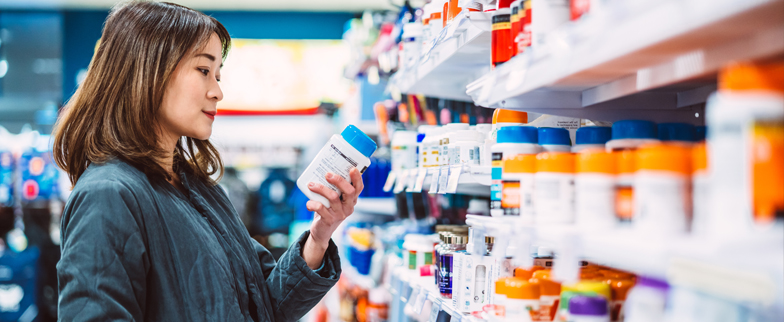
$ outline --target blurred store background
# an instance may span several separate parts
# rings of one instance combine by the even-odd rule
[[[303,321],[781,321],[784,316],[784,56],[784,0],[631,0],[334,0],[330,1],[174,0],[217,18],[232,35],[232,48],[222,70],[223,101],[219,103],[211,139],[220,150],[227,171],[221,181],[250,235],[279,257],[309,225],[314,215],[305,209],[306,198],[295,182],[328,140],[349,125],[355,125],[379,144],[363,177],[366,184],[354,213],[333,238],[340,248],[343,272],[340,282]],[[71,188],[66,175],[51,163],[51,131],[60,111],[83,80],[113,0],[0,0],[0,321],[56,321],[60,215]],[[553,195],[532,189],[534,174],[559,174]],[[636,166],[633,162],[644,155],[656,160]],[[644,212],[632,205],[641,202],[652,207]],[[725,187],[720,193],[707,192],[710,186]]]

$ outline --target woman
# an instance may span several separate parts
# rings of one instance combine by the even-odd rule
[[[328,209],[314,200],[307,203],[308,210],[317,212],[311,227],[276,263],[268,251],[249,237],[228,198],[209,176],[224,171],[219,154],[209,141],[217,104],[224,97],[219,86],[221,62],[226,56],[231,41],[227,31],[218,21],[199,12],[171,3],[134,2],[113,9],[106,21],[100,43],[83,84],[68,105],[55,130],[54,157],[75,185],[62,218],[62,258],[57,267],[60,293],[59,312],[62,321],[294,321],[307,313],[336,282],[341,271],[337,249],[330,237],[339,224],[351,214],[363,184],[357,169],[351,170],[351,184],[340,177],[327,174],[327,180],[341,189],[341,194],[315,183],[310,189],[328,198],[333,205]]]

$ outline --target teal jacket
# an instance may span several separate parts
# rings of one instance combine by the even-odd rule
[[[61,227],[61,259],[57,266],[59,289],[59,320],[67,321],[296,321],[309,311],[338,280],[341,270],[337,248],[331,240],[321,267],[314,271],[307,266],[300,253],[309,233],[302,235],[276,263],[269,251],[250,237],[225,193],[217,186],[211,186],[184,173],[180,174],[187,195],[166,182],[150,181],[144,173],[121,160],[112,160],[103,164],[91,164],[75,186],[63,213]]]

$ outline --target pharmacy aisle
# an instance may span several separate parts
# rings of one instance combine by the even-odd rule
[[[378,63],[365,71],[387,81],[390,98],[376,103],[375,112],[381,140],[390,143],[392,168],[383,189],[396,195],[397,220],[373,226],[372,244],[385,254],[370,262],[369,274],[347,273],[345,281],[366,281],[371,292],[387,291],[386,317],[378,316],[379,294],[353,308],[352,320],[367,321],[778,321],[784,319],[784,1],[630,1],[531,0],[463,1],[432,0],[418,8],[405,6],[395,18],[379,23],[380,38],[364,61]],[[381,41],[399,36],[396,46]],[[348,33],[360,33],[362,27],[354,26]]]

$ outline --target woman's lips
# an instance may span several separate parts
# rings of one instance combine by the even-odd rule
[[[204,114],[212,120],[214,120],[215,112],[205,112],[203,111]]]

